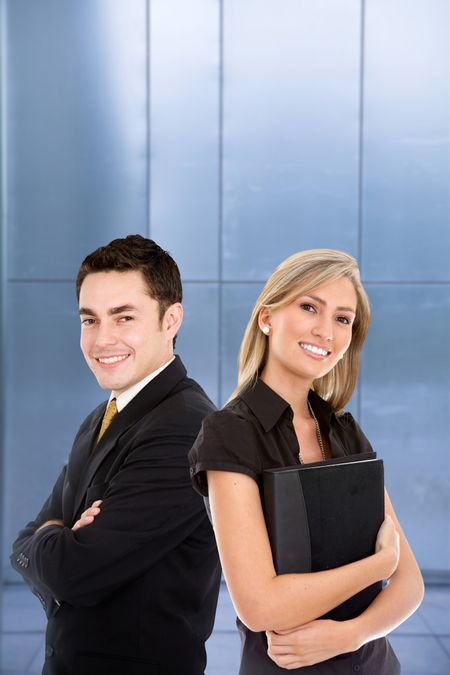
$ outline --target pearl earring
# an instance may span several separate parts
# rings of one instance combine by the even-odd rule
[[[264,325],[261,329],[262,331],[266,336],[269,335],[270,331],[270,327],[268,325]]]

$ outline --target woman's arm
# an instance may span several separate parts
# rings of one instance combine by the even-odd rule
[[[356,648],[369,641],[386,635],[393,630],[409,617],[418,607],[423,599],[424,591],[424,586],[421,573],[405,535],[396,516],[388,495],[386,491],[385,496],[385,512],[391,516],[400,535],[400,559],[396,570],[392,576],[389,583],[364,612],[358,617],[352,620],[352,630],[357,638]]]
[[[351,620],[339,622],[327,620],[316,620],[285,634],[268,633],[268,654],[278,666],[291,669],[313,664],[322,661],[338,654],[353,651],[369,641],[386,635],[408,618],[418,607],[423,597],[424,587],[420,571],[404,534],[396,517],[387,493],[385,493],[385,511],[393,520],[400,535],[400,559],[396,570],[390,580],[389,584],[360,616]]]
[[[383,535],[379,540],[380,551],[364,559],[336,569],[312,573],[283,575],[277,576],[274,567],[257,484],[253,479],[243,474],[219,471],[207,471],[209,497],[215,533],[224,574],[236,612],[244,623],[253,631],[289,629],[316,619],[368,586],[393,574],[398,564],[398,539],[393,523],[384,523]],[[365,631],[362,624],[360,630]]]

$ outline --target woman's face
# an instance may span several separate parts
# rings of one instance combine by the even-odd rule
[[[290,304],[276,310],[262,309],[260,317],[260,326],[269,325],[269,352],[266,367],[271,369],[272,375],[295,375],[310,381],[323,376],[331,370],[347,351],[352,338],[352,327],[355,317],[357,298],[353,285],[348,278],[342,277],[317,287],[305,295],[300,296]]]

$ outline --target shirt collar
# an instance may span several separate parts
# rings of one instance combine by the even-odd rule
[[[158,376],[175,358],[174,356],[159,368],[151,373],[141,380],[133,385],[116,397],[116,403],[118,412],[120,412],[147,384]],[[114,393],[111,392],[108,403],[114,398]]]
[[[288,411],[292,419],[293,413],[289,403],[280,396],[262,380],[258,378],[255,383],[251,385],[240,394],[240,398],[246,403],[258,419],[266,432],[270,431],[280,419],[282,415]],[[310,389],[308,395],[308,399],[315,414],[319,421],[329,426],[333,411],[329,403],[320,397],[314,390]]]

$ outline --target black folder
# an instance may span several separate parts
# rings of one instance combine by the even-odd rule
[[[384,519],[384,481],[383,462],[373,453],[365,453],[320,462],[263,471],[263,491],[265,515],[274,563],[277,574],[312,572],[335,568],[374,554],[377,534]],[[322,617],[337,620],[351,619],[360,614],[373,600],[382,588],[381,581],[368,587]]]

